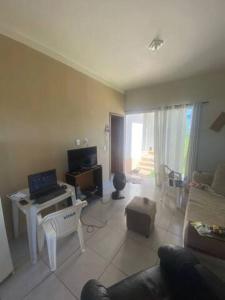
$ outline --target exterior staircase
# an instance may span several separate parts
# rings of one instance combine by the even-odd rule
[[[137,172],[141,175],[147,176],[151,174],[154,170],[154,151],[150,150],[148,151],[143,152],[143,154],[137,168],[139,172]]]

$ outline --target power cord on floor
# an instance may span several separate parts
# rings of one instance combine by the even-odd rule
[[[103,201],[103,199],[100,200],[100,201],[102,205],[106,205],[112,201],[111,197],[108,201]]]
[[[82,225],[86,226],[87,228],[87,230],[85,230],[89,233],[91,233],[96,229],[94,228],[100,229],[104,228],[108,223],[108,221],[107,220],[103,222],[103,224],[102,225],[90,224],[86,223],[83,219],[83,216],[80,216],[80,218]],[[103,206],[104,205],[108,204],[111,200],[110,198],[108,201],[104,202],[103,203],[103,199],[101,199],[100,202]]]
[[[87,227],[87,231],[88,233],[92,233],[95,229],[95,228],[100,229],[104,228],[108,223],[107,219],[102,225],[90,224],[86,223],[83,219],[83,216],[80,217],[80,218],[82,225],[86,226]],[[106,205],[112,201],[112,200],[110,197],[108,201],[103,201],[103,198],[101,198],[100,202],[102,205]]]
[[[83,216],[80,216],[80,218],[82,225],[83,225],[87,227],[87,231],[88,233],[92,233],[95,229],[95,228],[100,229],[104,228],[107,224],[108,223],[107,219],[102,225],[91,224],[87,224],[83,219]]]

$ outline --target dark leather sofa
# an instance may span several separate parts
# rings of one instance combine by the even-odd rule
[[[140,272],[131,276],[108,288],[105,287],[95,280],[89,280],[83,288],[81,295],[81,300],[225,300],[225,283],[219,280],[216,276],[201,265],[191,252],[184,248],[171,246],[164,246],[159,248],[158,253],[160,260],[160,265]]]

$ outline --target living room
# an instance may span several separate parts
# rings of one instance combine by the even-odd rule
[[[94,299],[179,299],[186,292],[186,299],[224,299],[225,265],[224,234],[225,220],[224,159],[225,147],[225,61],[224,54],[225,42],[223,32],[225,3],[221,1],[178,1],[167,3],[163,1],[116,1],[112,2],[98,1],[28,1],[3,0],[0,5],[0,71],[1,75],[0,86],[1,99],[0,120],[1,135],[0,204],[1,239],[0,254],[0,299]],[[185,290],[193,291],[197,274],[186,276],[185,267],[175,278],[182,288],[173,295],[175,288],[164,289],[164,283],[155,282],[154,271],[164,267],[164,258],[169,256],[172,251],[186,255],[197,265],[207,269],[219,292],[204,279],[198,284],[199,294],[190,294]],[[54,178],[66,191],[46,211],[40,218],[39,209],[34,212],[33,208],[39,207],[24,190],[28,191],[28,176],[40,174],[54,169]],[[84,178],[72,183],[66,179],[66,173],[76,171],[68,165],[68,149],[77,152],[90,148],[97,149],[90,167],[91,173],[99,165],[98,183],[104,195],[87,200],[82,186],[91,179],[97,180],[95,175],[91,176],[84,167]],[[50,217],[57,217],[60,212],[74,219],[73,233],[56,240],[54,246],[48,246],[48,228],[44,225]],[[140,174],[140,155],[150,154],[152,170]],[[140,124],[140,115],[142,131],[134,131],[133,136],[128,134],[129,120],[133,118],[135,124]],[[216,233],[198,233],[197,224],[192,222],[202,222],[202,226],[211,226]],[[45,234],[43,249],[38,248],[41,229]],[[147,292],[141,289],[142,283],[140,277],[146,282],[154,282],[153,286],[146,285]],[[120,123],[113,133],[113,115]],[[190,124],[184,122],[189,108],[191,112]],[[98,280],[103,287],[101,291],[93,283],[92,279]],[[130,276],[146,269],[150,270],[136,278]],[[200,292],[202,282],[208,298]],[[185,248],[165,248],[168,244]],[[188,130],[188,146],[184,139]],[[72,205],[65,201],[68,197],[72,199]],[[43,202],[46,207],[53,200]],[[149,114],[154,115],[150,123]],[[183,275],[185,284],[180,281]],[[157,290],[155,297],[152,288]],[[117,283],[118,289],[112,288]]]

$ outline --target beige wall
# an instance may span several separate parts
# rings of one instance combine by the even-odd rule
[[[218,163],[225,160],[225,127],[218,133],[208,129],[217,116],[223,111],[225,111],[225,71],[221,71],[219,72],[212,72],[208,74],[196,76],[186,79],[148,87],[131,90],[126,93],[125,110],[127,112],[140,112],[149,111],[162,105],[167,105],[183,103],[191,103],[203,101],[209,101],[209,103],[204,105],[201,120],[199,148],[198,167],[201,170],[208,170],[213,171]]]
[[[105,124],[109,124],[109,112],[124,113],[124,102],[123,95],[55,60],[4,36],[0,35],[0,194],[3,198],[3,204],[8,232],[11,232],[11,206],[4,196],[8,193],[15,191],[27,185],[27,174],[37,172],[56,167],[58,176],[62,180],[67,167],[66,149],[74,148],[74,139],[87,137],[90,145],[98,145],[98,160],[103,166],[104,180],[107,180],[109,172],[109,150],[104,151],[104,130]]]

